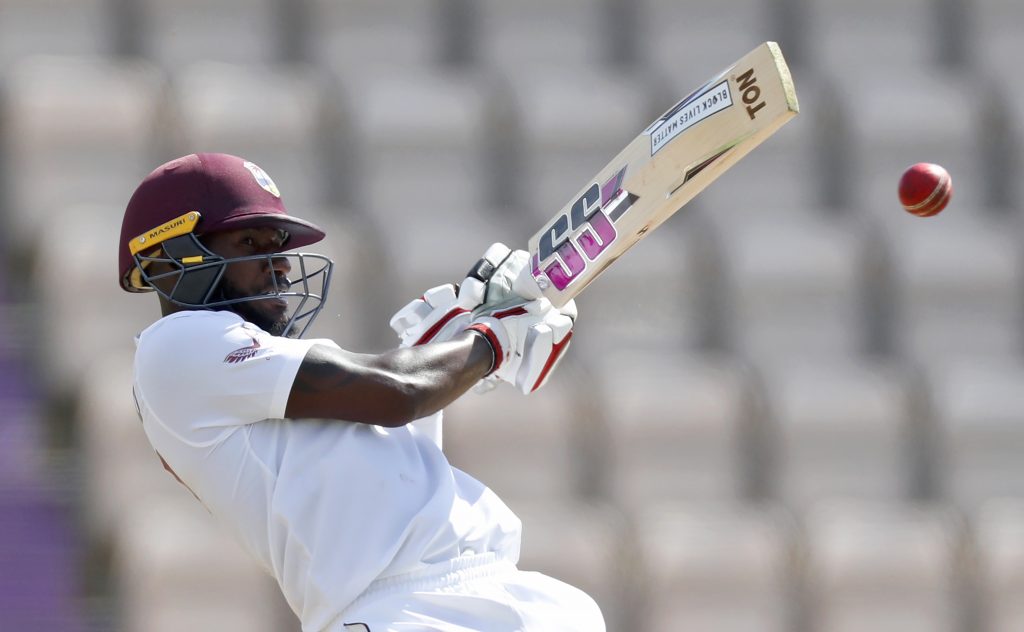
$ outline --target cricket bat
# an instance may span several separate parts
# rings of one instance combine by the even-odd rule
[[[765,42],[691,93],[650,124],[595,176],[559,213],[528,241],[531,263],[513,285],[522,296],[545,296],[558,308],[568,303],[612,263],[798,113],[799,107],[791,75],[777,43]]]

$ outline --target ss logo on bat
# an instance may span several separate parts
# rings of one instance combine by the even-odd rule
[[[615,240],[617,233],[612,222],[603,210],[602,187],[595,181],[571,206],[569,211],[555,218],[542,233],[539,243],[537,257],[533,264],[535,278],[542,272],[558,290],[564,290],[586,269],[588,261],[593,261]]]

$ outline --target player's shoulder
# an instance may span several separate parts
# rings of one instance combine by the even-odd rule
[[[235,313],[226,311],[200,310],[187,310],[173,313],[163,317],[142,331],[139,337],[140,341],[156,339],[166,336],[173,336],[188,332],[223,330],[244,325],[245,321]]]
[[[246,321],[236,314],[226,311],[197,310],[178,312],[165,316],[142,331],[138,338],[136,355],[164,354],[168,352],[180,353],[194,347],[205,348],[216,346],[219,341],[225,341],[229,344],[237,339],[249,339],[255,337],[262,337],[263,331]]]

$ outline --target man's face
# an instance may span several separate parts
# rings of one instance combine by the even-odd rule
[[[273,266],[268,258],[255,259],[226,265],[219,289],[224,299],[242,298],[273,293],[276,287],[278,291],[288,290],[289,284],[287,276],[291,269],[290,263],[286,257],[273,259]],[[281,230],[270,228],[246,228],[216,233],[202,237],[203,244],[213,252],[227,259],[246,256],[274,254],[282,250],[285,236]],[[239,315],[273,335],[281,335],[288,323],[288,304],[283,298],[269,297],[264,299],[238,303],[227,307]]]

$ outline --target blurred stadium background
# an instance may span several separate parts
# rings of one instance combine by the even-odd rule
[[[523,568],[541,569],[588,589],[603,605],[612,631],[1005,632],[1024,630],[1024,162],[1024,83],[1016,69],[1024,54],[1024,3],[1006,0],[0,0],[0,244],[5,271],[0,280],[0,631],[297,631],[298,625],[275,589],[161,468],[140,429],[129,394],[132,335],[159,316],[155,299],[124,295],[115,283],[117,237],[124,204],[141,178],[163,161],[191,151],[226,151],[252,159],[272,174],[292,212],[323,224],[330,234],[320,250],[338,263],[332,295],[315,331],[357,351],[390,347],[389,314],[421,289],[459,277],[493,239],[519,244],[639,130],[687,91],[764,40],[779,40],[794,73],[803,113],[628,256],[578,300],[582,316],[571,357],[545,390],[530,399],[505,391],[461,400],[449,411],[446,441],[451,460],[492,486],[525,520]],[[939,162],[954,174],[954,204],[940,217],[922,221],[900,211],[894,187],[903,168],[916,161]]]

